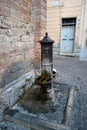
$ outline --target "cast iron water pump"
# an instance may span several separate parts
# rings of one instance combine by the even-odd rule
[[[52,73],[53,67],[53,43],[55,42],[48,37],[48,33],[46,33],[46,36],[40,41],[41,47],[41,75],[38,79],[38,84],[40,85],[44,92],[48,92],[48,91],[52,90],[53,86],[53,77]]]

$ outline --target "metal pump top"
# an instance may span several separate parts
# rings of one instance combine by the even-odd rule
[[[47,31],[45,34],[46,36],[40,41],[38,41],[42,44],[47,44],[45,43],[52,44],[54,43],[54,40],[53,40],[49,37]]]

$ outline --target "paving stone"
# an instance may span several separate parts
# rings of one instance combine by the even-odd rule
[[[86,101],[87,97],[87,71],[86,72],[87,68],[87,62],[85,61],[79,61],[79,59],[78,58],[64,57],[60,57],[58,56],[54,58],[54,68],[56,68],[58,72],[59,76],[56,80],[56,81],[61,83],[70,84],[71,86],[74,85],[80,86],[79,94],[77,102],[75,99],[75,103],[76,105],[74,107],[75,110],[74,111],[73,116],[76,117],[74,121],[73,123],[72,121],[72,130],[86,130],[87,128],[87,99]],[[75,122],[77,124],[77,128],[73,128]],[[79,113],[79,117],[77,118],[78,113]],[[59,94],[59,97],[63,95]],[[3,123],[2,125],[4,125],[7,123]],[[66,90],[66,86],[64,89]],[[59,105],[58,103],[57,105]],[[14,130],[13,128],[12,130]],[[77,78],[78,77],[80,78]],[[1,122],[0,123],[1,125]]]
[[[87,68],[87,61],[80,61],[78,57],[76,58],[64,56],[54,56],[54,68],[56,68],[59,75],[60,76],[56,78],[56,80],[57,82],[69,84],[74,85],[80,86],[79,89],[80,87],[79,92],[79,98],[77,104],[76,102],[76,106],[78,111],[79,118],[78,116],[78,128],[80,130],[86,130],[87,128],[87,108],[86,106],[87,102],[86,98],[87,100],[87,93],[86,95],[87,89],[87,70],[86,72]],[[75,121],[76,123],[77,121],[77,120]],[[77,117],[76,115],[75,117]]]

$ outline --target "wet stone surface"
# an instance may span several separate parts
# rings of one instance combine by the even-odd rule
[[[66,84],[61,84],[57,82],[55,82],[53,83],[54,93],[54,99],[55,99],[54,101],[49,99],[47,101],[45,100],[47,95],[46,94],[42,95],[42,96],[41,98],[39,94],[39,98],[38,95],[39,87],[34,86],[30,89],[29,90],[26,94],[24,94],[20,101],[11,109],[16,109],[23,113],[27,114],[31,114],[38,117],[42,119],[46,119],[57,123],[62,124],[64,117],[66,107],[69,94],[70,90],[70,86],[69,86]],[[42,98],[44,99],[41,99]]]
[[[11,122],[9,122],[5,120],[4,122],[0,122],[0,130],[29,130],[31,129],[27,128],[24,127]]]

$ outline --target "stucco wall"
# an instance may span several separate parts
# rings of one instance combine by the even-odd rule
[[[80,47],[81,43],[79,41],[80,28],[81,16],[82,0],[60,0],[60,4],[56,6],[52,6],[52,0],[48,0],[47,7],[48,8],[47,15],[47,30],[50,36],[54,39],[56,44],[55,44],[54,48],[55,47],[57,52],[60,51],[60,44],[59,46],[61,39],[61,34],[62,18],[69,18],[76,17],[76,25],[75,36],[74,51],[77,51],[74,53],[78,53],[78,48]]]

